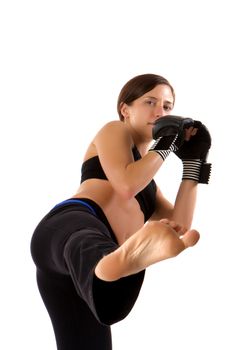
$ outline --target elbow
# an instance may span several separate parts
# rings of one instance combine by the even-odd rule
[[[118,194],[119,194],[121,198],[122,196],[122,199],[127,200],[129,200],[135,197],[136,193],[135,189],[134,188],[131,184],[121,184],[121,186],[120,184],[116,190]]]

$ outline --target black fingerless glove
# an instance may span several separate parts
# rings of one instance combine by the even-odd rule
[[[164,161],[170,153],[171,151],[175,151],[178,150],[178,145],[174,142],[177,142],[178,134],[173,135],[165,136],[160,137],[157,139],[149,150],[150,151],[155,151],[161,156]]]
[[[159,118],[155,123],[152,132],[152,136],[155,141],[149,151],[155,151],[161,156],[164,161],[168,155],[169,155],[171,151],[177,151],[184,141],[185,129],[186,129],[194,125],[194,120],[190,118],[184,118],[177,116],[173,116],[169,115],[164,117]]]
[[[183,172],[182,181],[187,179],[196,181],[199,183],[203,183],[208,184],[211,171],[211,164],[206,162],[209,150],[211,146],[211,137],[209,132],[205,125],[204,125],[199,121],[194,121],[194,128],[198,128],[196,135],[192,136],[189,141],[184,141],[180,148],[173,152],[183,161]]]

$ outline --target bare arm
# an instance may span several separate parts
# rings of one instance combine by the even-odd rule
[[[180,185],[176,198],[174,206],[173,214],[172,219],[178,223],[189,229],[191,226],[196,203],[198,183],[196,181],[188,180],[183,180]]]
[[[135,162],[132,155],[133,140],[125,124],[119,121],[115,121],[107,124],[102,128],[94,139],[94,143],[103,168],[114,190],[124,198],[129,199],[133,197],[139,192],[145,188],[147,184],[151,181],[163,163],[162,158],[155,152],[149,152],[139,160]],[[197,182],[190,180],[185,180],[181,182],[176,198],[174,206],[165,198],[159,189],[156,194],[157,200],[157,209],[152,218],[154,220],[159,220],[163,218],[168,218],[187,228],[191,227],[192,220],[196,201],[197,186]]]
[[[163,195],[158,187],[157,194],[157,208],[156,212],[152,216],[151,220],[159,220],[163,218],[167,218],[174,221],[188,229],[191,227],[194,212],[196,203],[197,191],[197,182],[190,180],[185,180],[181,182],[178,190],[174,205],[171,204]]]
[[[133,197],[145,187],[152,179],[163,163],[162,158],[155,152],[150,152],[140,159],[135,162],[132,153],[133,141],[128,129],[124,123],[118,121],[114,121],[107,124],[103,127],[94,139],[94,143],[102,166],[106,175],[115,191],[127,200]]]

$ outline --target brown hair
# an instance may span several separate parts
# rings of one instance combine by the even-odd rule
[[[175,99],[175,93],[173,88],[169,82],[168,81],[168,80],[161,76],[153,74],[142,74],[144,75],[140,75],[136,76],[127,82],[123,87],[118,97],[117,106],[117,110],[121,121],[125,120],[124,119],[123,115],[121,113],[121,107],[124,102],[129,106],[132,102],[157,86],[163,84],[169,86],[173,95],[174,101]]]

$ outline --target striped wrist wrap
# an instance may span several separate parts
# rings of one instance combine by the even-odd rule
[[[208,184],[211,173],[211,165],[210,163],[206,163],[202,161],[199,159],[185,159],[187,160],[183,160],[183,173],[182,180],[192,180],[196,181],[200,183]]]
[[[174,135],[172,135],[163,137],[159,137],[154,143],[150,149],[149,151],[154,151],[156,152],[161,156],[164,161],[170,153],[178,150],[178,148],[175,143],[178,137],[178,134]]]

